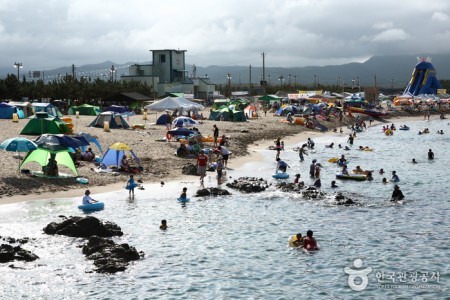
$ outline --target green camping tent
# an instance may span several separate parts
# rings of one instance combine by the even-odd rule
[[[36,162],[42,167],[47,166],[50,156],[54,156],[54,158],[57,162],[58,165],[62,165],[66,166],[75,173],[76,176],[78,176],[78,172],[70,155],[68,150],[53,150],[38,148],[30,152],[25,158],[20,167],[21,169],[27,163],[32,162]]]
[[[211,110],[211,113],[208,120],[221,121],[219,120],[226,121],[241,122],[245,122],[246,120],[244,112],[239,110],[230,110],[229,108],[225,107],[221,107],[220,109],[216,110]]]
[[[70,133],[70,130],[65,123],[58,118],[50,117],[46,114],[37,113],[36,115],[30,118],[30,120],[20,133],[24,135],[38,135],[47,133],[54,134],[61,134]]]
[[[281,102],[284,98],[274,95],[265,95],[263,96],[258,98],[258,100],[262,100],[268,103],[278,102],[282,103]]]
[[[84,105],[76,106],[71,106],[69,110],[69,114],[73,115],[77,113],[75,112],[78,111],[79,113],[79,115],[91,115],[96,116],[100,114],[101,112],[100,107],[87,104],[82,104]]]
[[[222,107],[222,108],[214,110],[215,109],[212,109],[208,120],[221,121],[219,120],[228,121],[230,120],[230,112],[228,108],[226,107]]]
[[[233,110],[232,112],[232,116],[231,120],[234,122],[245,122],[246,120],[244,111],[240,110]]]

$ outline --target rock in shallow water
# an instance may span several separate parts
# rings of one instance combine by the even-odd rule
[[[87,259],[94,260],[94,264],[97,268],[94,270],[99,273],[114,273],[125,270],[129,262],[137,260],[144,256],[144,252],[138,252],[135,248],[130,246],[127,244],[117,244],[112,240],[96,236],[89,237],[89,239],[87,244],[83,246],[82,252],[86,255]]]
[[[67,219],[60,223],[53,222],[49,224],[43,229],[46,234],[54,235],[52,234],[64,235],[72,237],[82,237],[87,238],[94,235],[103,237],[122,236],[123,234],[120,227],[115,224],[110,222],[106,222],[102,223],[96,218],[91,216],[83,217],[79,217],[75,216]]]
[[[239,190],[240,192],[247,193],[255,193],[264,191],[268,186],[267,181],[261,178],[259,179],[255,177],[241,177],[236,180],[230,183],[227,183],[226,186],[235,189]]]
[[[39,258],[38,256],[29,251],[24,249],[19,246],[14,247],[11,245],[6,244],[2,244],[1,246],[0,244],[0,263],[10,262],[13,261],[17,260],[22,261],[33,261]]]
[[[231,195],[228,190],[223,189],[219,188],[205,188],[197,191],[196,196],[197,197],[212,196],[216,196]]]

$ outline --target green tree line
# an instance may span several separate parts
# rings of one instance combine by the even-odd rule
[[[20,100],[24,97],[28,97],[29,100],[46,98],[57,99],[68,99],[79,100],[79,103],[89,102],[94,99],[103,99],[118,93],[136,92],[148,96],[152,94],[151,88],[146,84],[136,81],[106,81],[99,79],[91,81],[86,78],[75,79],[70,75],[66,75],[59,80],[55,80],[47,83],[41,80],[34,81],[26,81],[25,75],[21,81],[16,76],[10,74],[4,79],[0,79],[0,99]]]

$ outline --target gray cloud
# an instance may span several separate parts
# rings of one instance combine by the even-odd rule
[[[157,2],[142,0],[100,0],[96,1],[80,0],[62,1],[0,0],[0,64],[7,66],[18,60],[30,69],[41,70],[72,64],[80,65],[110,60],[119,63],[151,60],[150,49],[187,49],[187,62],[201,66],[216,65],[262,65],[261,52],[267,52],[267,66],[298,66],[336,64],[367,59],[372,55],[432,53],[449,53],[450,45],[446,42],[450,36],[450,26],[448,20],[450,4],[447,0],[390,1],[319,0],[315,1],[301,0],[258,0],[236,1],[174,0]]]

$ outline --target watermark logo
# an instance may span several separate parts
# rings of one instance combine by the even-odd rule
[[[348,267],[344,267],[344,272],[349,275],[348,278],[348,284],[351,289],[355,291],[362,291],[366,289],[368,285],[368,274],[372,273],[372,268],[370,267],[362,268],[363,264],[363,260],[358,258],[353,261],[353,264],[356,269]]]

